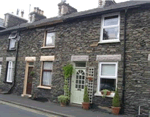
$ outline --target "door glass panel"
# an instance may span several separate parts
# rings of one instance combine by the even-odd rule
[[[86,63],[84,62],[76,62],[75,65],[77,67],[86,67]]]
[[[76,73],[76,83],[75,87],[78,88],[84,89],[84,85],[85,73],[83,70],[78,70]]]

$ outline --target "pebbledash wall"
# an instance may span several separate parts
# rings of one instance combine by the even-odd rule
[[[19,33],[21,37],[18,58],[18,62],[16,80],[16,85],[13,93],[20,95],[23,93],[24,82],[25,74],[25,67],[26,63],[25,61],[25,57],[37,57],[34,66],[35,76],[32,85],[33,85],[32,92],[36,92],[39,96],[43,96],[48,98],[53,102],[57,102],[57,96],[63,94],[63,83],[64,79],[63,74],[62,67],[71,60],[72,55],[89,55],[89,61],[87,61],[87,67],[94,67],[94,88],[93,96],[97,90],[98,63],[96,56],[99,55],[121,55],[121,59],[118,63],[118,85],[120,97],[122,96],[123,65],[123,57],[124,35],[124,11],[120,13],[121,17],[120,30],[120,42],[116,43],[112,43],[98,44],[100,39],[101,21],[101,15],[80,19],[76,19],[69,22],[65,22],[62,24],[52,25],[54,26],[26,30]],[[150,34],[149,27],[150,17],[149,8],[141,9],[133,9],[128,11],[127,22],[127,42],[126,61],[127,59],[126,68],[126,81],[125,104],[125,112],[129,114],[136,114],[139,104],[145,104],[149,107],[149,95],[150,89],[149,82],[150,71],[149,73],[150,64],[148,61],[148,56],[150,48],[150,42],[149,38]],[[52,55],[56,56],[53,64],[53,68],[52,89],[42,89],[37,88],[40,82],[40,73],[41,69],[40,56],[50,56]],[[2,43],[1,51],[0,56],[3,57],[3,63],[2,76],[0,80],[0,85],[3,89],[7,88],[11,86],[10,84],[4,84],[3,81],[5,77],[6,65],[6,57],[14,56],[15,53],[8,53],[6,48],[8,44],[7,39],[10,34],[6,35],[0,36],[0,43]],[[45,48],[41,48],[43,44],[44,36],[45,29],[53,32],[54,30],[56,33],[55,48],[51,49]],[[106,106],[110,107],[112,104],[112,98],[103,98],[99,96],[94,96],[92,102],[100,106]]]

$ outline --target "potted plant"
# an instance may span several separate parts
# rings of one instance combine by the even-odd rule
[[[116,89],[114,99],[113,97],[112,106],[112,112],[113,114],[118,115],[120,111],[120,107],[121,109],[120,105],[120,101],[118,91],[118,89]]]
[[[85,86],[84,91],[84,96],[82,106],[83,109],[88,110],[90,106],[90,103],[88,93],[87,86]]]
[[[58,95],[58,100],[60,103],[62,107],[66,106],[66,105],[69,101],[69,97],[64,95],[60,95],[59,97]]]
[[[112,92],[106,89],[103,89],[101,92],[101,93],[103,96],[104,99],[106,96],[106,95],[110,95],[111,93]]]

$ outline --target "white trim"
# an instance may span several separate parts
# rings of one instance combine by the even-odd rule
[[[116,89],[117,87],[118,77],[117,79],[118,75],[118,62],[99,62],[98,67],[98,74],[97,87],[97,92],[93,95],[98,96],[102,96],[102,95],[99,88],[100,88],[100,84],[101,84],[100,80],[101,78],[110,79],[116,79]],[[102,64],[115,64],[116,68],[115,72],[115,76],[101,76],[101,68]],[[114,92],[113,94],[112,92],[110,96],[106,96],[109,97],[113,97],[114,96]]]
[[[108,15],[103,15],[101,21],[101,29],[100,34],[101,32],[100,41],[99,43],[107,43],[120,42],[120,14],[118,11],[117,13],[107,14]],[[115,39],[103,40],[103,28],[111,28],[112,27],[118,27],[118,39]],[[118,24],[117,25],[105,26],[104,25],[104,19],[105,17],[114,16],[114,15],[118,15]]]

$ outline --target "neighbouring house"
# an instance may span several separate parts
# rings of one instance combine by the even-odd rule
[[[3,19],[0,18],[0,30],[6,29],[4,27],[4,23]]]
[[[47,98],[53,102],[57,102],[57,96],[63,94],[64,77],[62,67],[69,62],[74,65],[75,71],[71,79],[70,87],[71,89],[71,98],[70,103],[81,104],[83,100],[84,87],[87,83],[90,102],[98,106],[111,107],[115,89],[118,88],[122,105],[122,110],[127,114],[137,114],[139,105],[144,104],[147,111],[150,106],[149,102],[150,90],[149,82],[150,84],[150,61],[150,30],[149,26],[150,22],[150,2],[146,1],[130,1],[119,3],[115,3],[115,1],[99,0],[99,7],[94,9],[81,12],[77,12],[77,9],[64,2],[59,3],[59,13],[57,17],[49,18],[45,17],[42,10],[35,8],[33,12],[29,14],[30,22],[22,18],[9,13],[5,15],[5,20],[4,22],[6,29],[0,31],[0,76],[0,87],[3,91],[3,93],[13,93],[22,96],[26,96],[30,97],[34,94]],[[102,98],[101,90],[108,89],[112,91],[111,95],[107,96],[106,98]],[[88,80],[89,77],[94,79]]]

